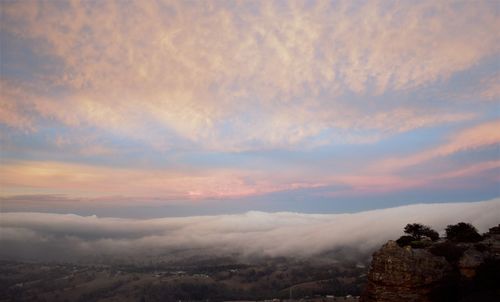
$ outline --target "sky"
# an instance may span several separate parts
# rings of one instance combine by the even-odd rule
[[[356,212],[419,203],[476,202],[500,197],[500,8],[497,1],[92,1],[0,1],[0,208],[2,212],[40,212],[136,218],[244,213],[248,211],[318,213]]]

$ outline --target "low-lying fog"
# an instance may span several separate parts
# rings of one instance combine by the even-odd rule
[[[339,249],[349,249],[360,255],[367,255],[389,239],[397,239],[402,233],[402,229],[407,223],[418,222],[430,225],[442,234],[447,225],[462,221],[469,222],[476,226],[480,232],[485,232],[489,227],[500,224],[500,198],[489,201],[470,203],[422,204],[348,214],[307,214],[283,212],[278,213],[250,212],[234,215],[203,216],[141,220],[133,219],[103,218],[92,216],[85,217],[69,214],[25,213],[0,213],[0,258],[15,260],[79,260],[91,257],[154,257],[160,255],[206,255],[277,256],[306,257],[313,256]]]

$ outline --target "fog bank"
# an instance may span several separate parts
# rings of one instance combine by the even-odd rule
[[[361,253],[369,253],[388,240],[399,238],[406,223],[419,222],[429,225],[442,234],[447,225],[462,221],[469,222],[476,226],[480,232],[485,232],[490,227],[500,224],[500,198],[488,201],[471,203],[421,204],[349,214],[319,214],[248,212],[244,214],[153,219],[144,220],[134,219],[104,218],[66,214],[29,213],[21,212],[0,213],[0,258],[15,260],[77,260],[87,257],[103,256],[114,257],[148,257],[158,255],[168,256],[180,253],[186,255],[210,255],[277,256],[308,257],[343,248],[354,249]]]

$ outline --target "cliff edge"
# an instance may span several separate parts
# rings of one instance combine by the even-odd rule
[[[369,273],[367,286],[360,301],[367,302],[399,302],[403,301],[414,302],[453,301],[500,301],[500,288],[497,283],[500,278],[500,224],[484,235],[480,241],[467,243],[444,240],[433,242],[425,239],[415,248],[410,245],[401,246],[396,241],[389,241],[374,253]]]

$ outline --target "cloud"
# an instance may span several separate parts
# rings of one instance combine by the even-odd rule
[[[437,204],[421,204],[349,214],[306,214],[283,212],[278,213],[250,212],[244,214],[153,219],[145,220],[106,218],[91,216],[86,217],[68,214],[16,213],[2,213],[0,224],[1,257],[15,259],[30,257],[37,259],[76,259],[98,255],[136,257],[167,255],[181,249],[188,255],[206,256],[216,252],[219,256],[236,254],[250,256],[283,256],[306,257],[341,248],[350,248],[364,253],[373,251],[388,239],[396,239],[401,233],[405,223],[416,222],[427,224],[442,233],[446,225],[464,221],[472,223],[482,232],[495,225],[500,221],[500,215],[497,210],[500,205],[500,199],[490,201],[471,203]]]
[[[481,83],[483,87],[482,88],[481,86],[482,90],[480,93],[481,96],[487,100],[496,101],[500,98],[500,73],[498,73],[493,76],[482,80]]]
[[[458,132],[451,136],[448,141],[434,148],[418,152],[414,154],[404,157],[387,159],[374,164],[371,168],[371,170],[382,172],[392,172],[397,171],[403,168],[420,164],[430,160],[434,158],[447,156],[458,152],[477,149],[500,144],[500,134],[498,130],[500,127],[500,120],[495,120],[470,127]]]
[[[417,86],[471,66],[483,57],[498,51],[496,36],[480,30],[491,28],[499,23],[489,3],[450,5],[431,2],[387,4],[372,1],[362,5],[345,1],[332,6],[326,2],[308,6],[297,3],[283,4],[275,2],[229,6],[223,2],[195,6],[182,3],[163,4],[136,2],[125,8],[116,2],[104,3],[73,3],[66,6],[48,2],[41,5],[5,4],[5,25],[8,30],[29,38],[42,38],[48,43],[43,50],[64,59],[67,78],[62,79],[75,86],[108,87],[139,80],[136,85],[178,84],[205,85],[218,80],[224,89],[236,76],[253,81],[249,85],[263,86],[265,82],[276,91],[292,93],[303,86],[318,83],[324,87],[337,77],[353,90],[366,90],[368,78],[374,77],[376,86],[381,89]],[[139,27],[136,20],[142,20]]]
[[[432,148],[401,157],[391,157],[377,161],[371,159],[360,164],[351,163],[349,171],[324,171],[322,165],[305,166],[297,163],[292,169],[288,166],[278,172],[273,169],[265,168],[266,162],[248,167],[201,167],[194,165],[175,165],[168,168],[118,167],[68,163],[60,161],[6,161],[0,168],[0,184],[6,188],[10,188],[9,195],[24,195],[23,190],[29,190],[31,194],[68,194],[81,197],[125,196],[146,199],[162,198],[166,200],[193,200],[239,198],[299,189],[318,188],[339,185],[347,185],[346,189],[329,193],[329,195],[383,193],[428,186],[439,180],[455,178],[473,178],[485,171],[498,168],[498,161],[494,160],[478,162],[442,172],[437,171],[416,177],[400,174],[406,168],[422,165],[431,160],[449,156],[455,153],[498,145],[500,141],[499,129],[500,121],[494,120],[463,129],[449,136],[445,142]],[[110,155],[118,151],[93,143],[88,143],[79,149],[79,154],[88,156],[98,154]],[[59,139],[59,144],[66,144],[65,139]],[[93,137],[86,139],[93,142]],[[80,142],[86,141],[82,136]],[[156,196],[150,196],[152,191]]]
[[[20,130],[24,132],[31,132],[35,131],[35,122],[32,114],[28,113],[29,108],[23,104],[24,102],[24,95],[19,87],[15,87],[15,85],[4,80],[0,80],[0,122],[12,128]]]
[[[173,167],[169,169],[155,168],[147,168],[109,167],[94,165],[44,161],[7,161],[0,166],[0,184],[11,190],[9,195],[24,195],[27,191],[33,194],[55,194],[68,193],[73,196],[86,197],[121,196],[171,200],[191,200],[236,198],[253,195],[259,195],[278,191],[318,187],[324,185],[321,181],[309,180],[304,180],[293,173],[286,175],[274,175],[265,171],[249,169],[219,168],[208,169],[187,167]]]
[[[491,1],[454,4],[431,1],[391,3],[372,1],[364,3],[346,1],[306,3],[259,2],[253,3],[215,1],[196,6],[181,2],[133,2],[123,6],[118,2],[73,2],[65,4],[49,1],[36,3],[24,2],[2,3],[2,29],[18,39],[27,40],[38,60],[53,58],[62,66],[37,78],[39,87],[48,87],[43,96],[35,92],[28,106],[34,106],[37,115],[58,121],[70,127],[95,127],[134,138],[147,134],[145,142],[166,141],[165,135],[182,138],[206,149],[235,151],[295,146],[328,130],[349,138],[350,133],[342,129],[373,130],[379,134],[348,141],[372,141],[382,135],[471,118],[462,112],[445,112],[434,108],[376,100],[384,110],[375,110],[368,99],[389,93],[409,91],[447,79],[454,74],[466,70],[499,52],[498,37],[495,30],[500,25]],[[14,127],[23,127],[21,123],[4,119],[4,123]],[[349,101],[349,94],[365,98],[362,102]],[[320,141],[331,142],[337,140],[338,134]]]
[[[493,161],[489,161],[483,162],[476,164],[456,170],[450,172],[446,172],[440,175],[437,175],[429,178],[433,179],[440,179],[451,178],[462,177],[470,175],[476,175],[481,172],[485,170],[496,169],[500,168],[500,160]],[[500,181],[500,175],[497,175],[495,180],[496,182]]]
[[[461,163],[459,167],[445,163],[444,167],[447,167],[448,171],[439,171],[439,167],[443,167],[443,159],[459,152],[483,149],[492,146],[497,146],[500,142],[500,136],[497,131],[500,127],[500,121],[494,120],[463,129],[451,135],[438,146],[399,157],[391,156],[381,160],[372,160],[361,166],[350,168],[360,173],[330,173],[321,178],[324,183],[334,183],[347,185],[348,188],[326,194],[329,196],[371,194],[403,191],[414,188],[426,188],[439,186],[440,181],[444,181],[448,179],[469,179],[472,183],[486,171],[495,171],[499,166],[499,160],[476,160],[473,164]],[[414,167],[419,168],[423,167],[428,169],[414,175],[405,173],[406,169]],[[432,166],[425,166],[433,160],[437,160],[434,164],[439,163],[437,168]],[[497,176],[492,181],[497,181]]]
[[[180,1],[133,1],[125,5],[118,1],[94,2],[2,1],[0,23],[2,56],[2,73],[0,97],[0,138],[5,156],[0,169],[2,196],[59,194],[82,200],[124,196],[129,200],[198,201],[212,199],[237,199],[286,191],[316,189],[323,194],[329,188],[337,188],[331,194],[373,194],[428,187],[440,179],[463,178],[478,179],[482,173],[499,168],[497,161],[475,157],[475,163],[441,172],[442,165],[419,178],[405,175],[406,168],[423,168],[456,153],[498,144],[498,122],[490,122],[463,130],[435,147],[400,157],[394,156],[408,147],[396,143],[416,137],[419,141],[427,132],[413,132],[403,138],[399,134],[427,127],[433,134],[440,133],[444,124],[458,126],[491,119],[496,109],[498,74],[490,65],[500,54],[498,11],[492,1],[453,3],[430,1],[388,3],[384,1],[251,2],[215,1],[193,4]],[[338,146],[353,144],[372,144],[368,146]]]

